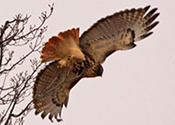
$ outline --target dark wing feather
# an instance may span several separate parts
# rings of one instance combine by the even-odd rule
[[[72,71],[69,70],[71,69],[66,67],[58,68],[58,61],[56,61],[51,63],[42,70],[41,70],[36,79],[33,90],[33,98],[34,108],[36,109],[35,113],[36,115],[42,112],[41,117],[44,118],[49,114],[49,118],[52,122],[52,118],[55,117],[59,122],[60,120],[61,119],[57,119],[58,113],[61,118],[61,112],[63,105],[67,106],[69,93],[70,89],[82,78],[80,77],[79,77]]]
[[[136,46],[134,42],[138,41],[147,37],[152,34],[152,32],[148,32],[152,29],[158,24],[158,21],[154,22],[154,20],[158,17],[159,13],[155,13],[157,9],[157,8],[152,9],[151,11],[147,12],[150,7],[151,6],[146,6],[148,7],[143,8],[121,11],[105,18],[103,18],[96,23],[86,31],[84,32],[80,38],[80,46],[82,50],[88,52],[95,60],[100,62],[101,63],[105,60],[107,56],[108,56],[117,50],[125,50],[130,49]]]

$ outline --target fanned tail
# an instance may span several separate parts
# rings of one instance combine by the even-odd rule
[[[69,57],[73,57],[81,59],[84,59],[84,56],[79,47],[79,28],[75,29],[74,28],[70,30],[68,30],[64,32],[59,33],[58,36],[54,36],[51,38],[49,40],[45,45],[41,52],[42,54],[41,56],[42,62],[46,62],[50,61],[61,60]]]

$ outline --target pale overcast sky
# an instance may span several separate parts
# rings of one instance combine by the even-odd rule
[[[62,113],[62,117],[64,121],[59,124],[60,125],[175,125],[175,7],[174,9],[175,4],[174,0],[115,0],[89,0],[85,1],[81,0],[7,0],[1,0],[0,16],[1,14],[0,24],[4,24],[7,19],[11,19],[15,15],[19,13],[32,15],[30,23],[33,24],[38,23],[38,17],[42,11],[48,10],[48,4],[55,3],[54,12],[51,18],[45,23],[49,27],[47,32],[45,34],[44,42],[50,37],[57,34],[62,31],[75,27],[80,27],[80,32],[83,32],[99,19],[124,9],[144,7],[148,5],[152,7],[158,7],[158,11],[160,15],[157,20],[161,22],[154,30],[153,28],[154,34],[138,43],[136,48],[128,51],[123,51],[117,52],[108,58],[104,64],[104,73],[102,78],[83,79],[71,90],[68,106],[68,108],[63,108]],[[57,122],[51,123],[48,119],[42,120],[40,116],[34,116],[34,110],[32,110],[26,120],[25,125],[39,124],[46,125],[58,125]]]

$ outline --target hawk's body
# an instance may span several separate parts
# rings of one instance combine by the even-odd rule
[[[126,50],[136,47],[135,42],[145,38],[152,34],[152,32],[148,32],[158,24],[158,22],[153,22],[157,17],[160,14],[155,12],[158,8],[153,9],[146,14],[146,13],[150,6],[144,8],[134,9],[122,11],[111,16],[101,19],[85,32],[82,35],[79,40],[79,29],[74,29],[59,33],[57,37],[55,36],[53,37],[46,43],[44,48],[43,48],[41,57],[43,62],[53,61],[40,72],[37,77],[34,87],[33,94],[33,98],[34,106],[36,110],[36,114],[42,112],[41,116],[44,118],[48,114],[51,121],[53,116],[57,119],[57,115],[61,116],[61,112],[63,105],[67,106],[68,101],[69,93],[71,89],[81,78],[88,77],[94,77],[101,76],[103,72],[103,69],[101,65],[109,55],[118,50]]]

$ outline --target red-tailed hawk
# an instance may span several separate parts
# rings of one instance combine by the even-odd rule
[[[64,32],[59,33],[58,36],[54,36],[47,42],[42,50],[41,58],[43,63],[51,61],[38,75],[35,82],[33,92],[33,101],[36,115],[40,113],[42,118],[45,118],[48,114],[50,121],[54,116],[57,121],[62,120],[57,118],[57,116],[61,117],[61,112],[63,105],[67,107],[69,95],[70,90],[76,85],[79,80],[85,77],[94,77],[101,76],[103,72],[103,69],[101,65],[109,55],[118,50],[126,50],[134,48],[136,46],[135,42],[144,39],[152,34],[151,30],[160,22],[154,20],[158,17],[159,13],[156,13],[157,7],[147,12],[150,7],[149,5],[144,8],[134,9],[117,12],[110,16],[103,18],[98,21],[93,25],[79,37],[79,28],[75,29],[68,30]]]

